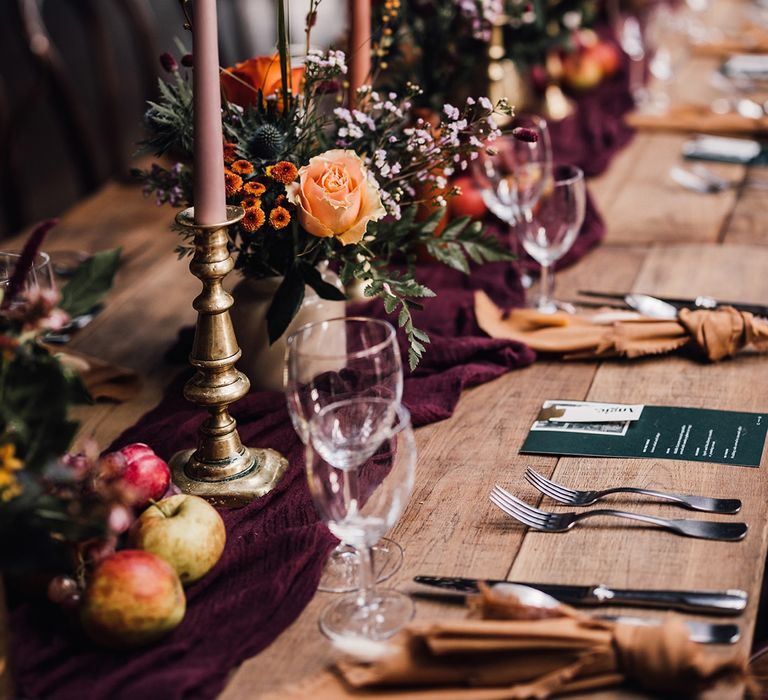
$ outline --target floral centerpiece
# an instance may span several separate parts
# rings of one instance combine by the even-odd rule
[[[553,51],[563,51],[568,52],[577,47],[577,39],[579,30],[593,26],[598,10],[597,0],[506,0],[505,12],[507,20],[504,26],[504,45],[508,55],[522,68],[545,64],[547,55]]]
[[[117,467],[112,460],[100,458],[94,445],[89,443],[78,455],[67,455],[79,425],[68,416],[72,406],[90,400],[77,375],[70,370],[39,341],[45,332],[61,328],[77,309],[91,308],[109,287],[120,251],[111,251],[98,255],[76,274],[64,289],[62,301],[55,290],[38,288],[26,289],[23,282],[43,238],[54,222],[46,222],[35,231],[20,258],[14,274],[5,286],[0,287],[0,530],[14,533],[14,537],[5,537],[0,548],[0,571],[54,571],[72,569],[74,550],[101,542],[118,522],[125,519],[130,495],[118,479]]]
[[[497,239],[467,217],[451,222],[439,238],[433,235],[447,198],[455,194],[447,178],[463,169],[499,135],[493,114],[510,111],[505,102],[493,106],[488,99],[467,99],[461,106],[443,105],[436,125],[414,116],[413,107],[422,90],[410,83],[401,94],[361,88],[354,110],[342,106],[340,96],[346,70],[344,53],[308,51],[301,66],[291,67],[284,26],[279,32],[279,56],[255,58],[222,71],[223,111],[227,203],[243,206],[246,215],[234,229],[231,243],[238,270],[249,279],[282,278],[266,315],[270,341],[280,338],[303,302],[305,284],[325,299],[344,299],[338,288],[324,280],[317,265],[332,263],[344,284],[361,283],[367,297],[380,297],[409,337],[409,365],[416,366],[429,337],[414,326],[411,312],[434,293],[418,281],[417,250],[425,248],[438,261],[467,272],[470,259],[477,262],[509,259],[509,254]],[[191,203],[192,95],[187,56],[178,61],[166,53],[161,59],[171,78],[161,83],[162,100],[150,104],[146,119],[150,133],[146,144],[157,153],[179,161],[167,168],[155,163],[144,175],[147,193],[154,192],[158,202],[179,205]],[[424,205],[436,205],[440,210],[424,218]],[[187,240],[179,247],[182,254],[191,250]]]
[[[589,79],[588,72],[575,58],[563,69],[560,59],[598,41],[593,32],[584,30],[592,26],[599,10],[596,0],[435,0],[418,0],[412,3],[402,3],[397,0],[385,0],[376,4],[373,23],[374,53],[377,63],[377,83],[389,89],[397,89],[407,79],[425,86],[425,93],[419,98],[423,106],[439,111],[445,100],[475,95],[480,90],[494,95],[500,89],[514,91],[508,96],[517,102],[532,97],[521,93],[517,82],[531,80],[540,92],[550,80],[560,81],[564,71],[567,83],[577,86]],[[509,70],[517,72],[513,80],[508,74]],[[501,63],[510,58],[514,66]]]
[[[416,97],[417,104],[440,113],[445,101],[464,100],[469,96],[475,97],[487,88],[488,50],[494,25],[501,20],[504,7],[503,0],[420,0],[403,4],[398,0],[387,0],[374,4],[373,22],[374,54],[377,70],[377,84],[386,89],[399,90],[408,80],[423,87],[423,93]]]

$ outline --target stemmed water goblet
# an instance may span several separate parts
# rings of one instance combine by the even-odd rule
[[[396,523],[406,506],[412,491],[415,476],[416,448],[408,411],[400,403],[393,407],[385,398],[357,397],[328,404],[310,419],[306,456],[307,477],[310,491],[318,512],[333,534],[356,548],[361,563],[358,567],[359,585],[356,591],[333,600],[321,613],[320,628],[331,640],[344,641],[357,639],[382,640],[394,634],[409,622],[413,615],[413,603],[408,596],[391,589],[377,589],[372,549],[386,531]]]
[[[49,255],[44,252],[37,252],[19,291],[20,297],[39,291],[49,291],[55,289],[54,277]],[[21,253],[0,251],[0,292],[5,293],[16,268],[21,258]]]
[[[516,229],[524,250],[541,265],[540,294],[535,301],[535,308],[544,313],[552,313],[560,309],[572,313],[574,309],[572,305],[553,299],[554,287],[554,273],[551,269],[552,264],[561,258],[572,246],[584,220],[586,204],[586,187],[582,170],[573,165],[560,165],[554,167],[552,176],[529,215]]]
[[[317,322],[303,326],[288,338],[287,343],[284,383],[289,413],[295,429],[304,444],[309,442],[309,421],[328,404],[352,398],[378,399],[392,417],[402,398],[403,382],[402,362],[394,327],[385,321],[354,316]],[[333,551],[326,563],[318,590],[329,592],[345,592],[354,590],[357,584],[358,552],[343,541]],[[386,580],[401,566],[403,556],[401,547],[391,540],[383,539],[375,548],[374,555],[378,581]]]
[[[546,120],[536,115],[518,115],[509,126],[511,132],[493,143],[491,147],[473,163],[473,174],[480,187],[483,200],[489,210],[510,227],[510,242],[513,252],[518,252],[517,237],[513,234],[516,226],[530,217],[530,212],[535,205],[551,173],[552,165],[552,148]],[[521,138],[515,135],[520,128],[526,130],[527,138]],[[524,274],[523,285],[528,288],[531,284],[530,277]]]

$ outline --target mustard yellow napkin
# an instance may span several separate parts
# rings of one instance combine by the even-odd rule
[[[635,358],[650,355],[668,353],[681,348],[694,348],[713,362],[735,354],[741,349],[750,346],[760,351],[768,351],[768,322],[729,307],[723,307],[716,310],[681,310],[677,320],[659,320],[642,317],[605,323],[598,321],[599,315],[542,314],[529,309],[514,309],[507,314],[501,309],[481,290],[475,293],[475,311],[478,324],[490,337],[521,341],[537,351],[562,355],[567,359],[583,359],[613,357]]]
[[[633,112],[627,115],[626,120],[629,125],[637,129],[646,130],[696,132],[714,134],[759,134],[768,132],[768,116],[764,116],[758,119],[747,118],[737,113],[718,114],[713,112],[708,105],[682,105],[671,108],[666,114],[648,114],[640,112]]]
[[[98,359],[72,350],[60,351],[48,346],[49,351],[58,358],[61,363],[79,374],[83,384],[91,397],[95,400],[103,399],[120,403],[130,400],[138,394],[141,388],[141,380],[138,374],[133,370]]]
[[[690,641],[687,629],[679,618],[671,616],[660,626],[636,626],[597,621],[565,605],[547,611],[544,617],[529,614],[515,597],[486,588],[471,603],[476,619],[414,623],[390,641],[378,659],[364,661],[348,660],[337,663],[334,669],[270,696],[270,700],[283,699],[342,700],[348,698],[374,698],[381,700],[507,700],[540,699],[632,681],[646,689],[677,694],[669,697],[685,697],[721,681],[739,681],[745,678],[745,659],[712,653]]]

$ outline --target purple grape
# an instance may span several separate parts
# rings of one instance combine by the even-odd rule
[[[76,580],[68,576],[61,575],[53,578],[48,585],[48,597],[54,604],[64,605],[66,600],[73,595],[80,595],[78,585]]]

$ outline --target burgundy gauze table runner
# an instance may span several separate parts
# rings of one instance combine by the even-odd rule
[[[289,459],[290,467],[275,490],[242,509],[221,511],[229,537],[222,559],[208,576],[187,588],[187,614],[179,627],[159,643],[137,651],[119,652],[96,648],[57,608],[39,601],[15,601],[10,612],[13,675],[19,698],[112,700],[126,698],[177,700],[216,697],[234,668],[266,647],[296,619],[315,594],[324,560],[336,541],[318,518],[305,482],[303,448],[292,427],[282,393],[254,391],[232,407],[244,444],[276,448]],[[473,312],[473,290],[483,288],[500,306],[520,306],[524,297],[516,267],[496,262],[475,269],[469,277],[440,266],[425,266],[420,279],[439,294],[416,317],[416,325],[429,333],[433,341],[416,373],[406,373],[404,400],[418,426],[450,417],[463,389],[490,380],[535,360],[534,352],[519,343],[488,338],[478,329]],[[557,159],[575,161],[592,174],[603,170],[613,152],[628,141],[630,133],[620,122],[628,102],[626,76],[620,75],[580,101],[580,111],[552,129]],[[186,402],[181,395],[186,374],[171,385],[161,403],[115,441],[115,447],[136,441],[147,442],[166,460],[177,450],[193,446],[204,412]],[[603,224],[594,207],[590,205],[582,232],[565,262],[572,263],[603,238]],[[382,306],[374,301],[354,305],[349,311],[384,318]]]

